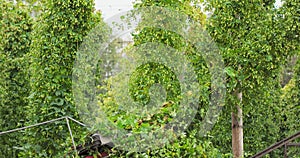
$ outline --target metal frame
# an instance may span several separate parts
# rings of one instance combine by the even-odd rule
[[[43,122],[28,126],[23,127],[10,130],[6,131],[0,132],[0,136],[6,134],[15,132],[23,130],[30,128],[31,128],[47,124],[63,120],[64,119],[65,119],[69,132],[70,136],[72,140],[73,147],[76,153],[77,156],[78,153],[77,152],[76,145],[74,141],[74,139],[71,128],[69,122],[69,120],[71,120],[75,122],[80,125],[85,127],[86,125],[77,120],[74,119],[68,116],[64,116],[66,117],[63,117],[47,121]]]
[[[284,146],[284,158],[287,158],[287,153],[289,145],[290,146],[300,146],[300,144],[298,143],[289,143],[292,141],[300,137],[300,131],[296,133],[295,134],[284,139],[274,144],[260,152],[251,157],[252,158],[259,158],[271,152],[276,149],[280,148],[280,147]]]

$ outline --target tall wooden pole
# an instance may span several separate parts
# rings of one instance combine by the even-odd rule
[[[236,95],[240,103],[239,105],[236,105],[237,111],[236,113],[232,112],[232,145],[233,157],[236,158],[242,158],[243,156],[243,124],[242,113],[242,109],[240,106],[242,102],[242,92],[237,92]]]

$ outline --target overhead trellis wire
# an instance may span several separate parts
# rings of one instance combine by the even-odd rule
[[[6,131],[4,131],[0,132],[0,136],[6,134],[15,132],[23,130],[30,128],[31,128],[47,124],[51,123],[65,119],[67,124],[71,139],[72,139],[72,142],[74,149],[76,152],[77,154],[76,148],[76,144],[75,144],[71,128],[69,122],[69,120],[71,120],[75,122],[80,125],[85,127],[86,125],[77,120],[72,118],[68,116],[66,116],[58,118],[43,122],[32,125],[27,126],[23,127],[10,130]]]

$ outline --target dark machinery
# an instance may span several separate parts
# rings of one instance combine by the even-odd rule
[[[94,158],[94,157],[90,155],[93,154],[97,153],[97,157],[100,158],[108,158],[111,150],[114,146],[114,145],[109,138],[104,137],[97,133],[91,135],[89,141],[84,145],[78,145],[76,148],[80,157],[89,158]]]

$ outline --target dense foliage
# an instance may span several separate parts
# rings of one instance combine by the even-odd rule
[[[0,67],[1,71],[0,82],[0,127],[0,131],[3,131],[24,126],[26,121],[26,113],[23,109],[27,106],[28,102],[26,98],[29,93],[29,86],[27,69],[28,65],[28,60],[27,56],[30,49],[31,40],[32,20],[28,13],[28,9],[20,4],[15,6],[12,2],[0,1],[0,9],[1,13],[0,18],[0,58]],[[14,157],[22,150],[22,144],[24,144],[22,137],[23,133],[20,132],[1,136],[0,139],[1,143],[0,148],[1,148],[0,155],[4,155]]]
[[[226,66],[227,73],[229,77],[227,85],[228,89],[228,94],[234,94],[235,90],[243,93],[243,103],[239,106],[243,109],[244,125],[243,127],[244,131],[245,154],[253,154],[266,147],[281,138],[279,126],[281,122],[280,113],[283,109],[280,104],[279,70],[286,61],[287,57],[293,55],[293,50],[299,41],[293,40],[295,43],[291,44],[291,36],[295,35],[294,29],[286,28],[292,25],[291,23],[298,25],[294,16],[290,18],[281,15],[291,15],[286,11],[294,7],[288,5],[281,10],[274,8],[274,1],[217,1],[211,0],[209,6],[214,9],[214,13],[210,19],[208,29],[211,35],[216,41],[223,54]],[[219,122],[211,133],[213,143],[222,148],[223,152],[229,152],[231,148],[230,143],[230,112],[235,110],[234,105],[237,105],[234,95],[228,95],[226,110],[224,112]]]
[[[198,130],[208,108],[210,96],[212,95],[210,66],[194,47],[174,31],[148,27],[142,28],[152,18],[152,14],[143,14],[143,19],[133,36],[134,44],[127,47],[124,51],[129,56],[132,50],[137,53],[129,57],[138,58],[140,52],[133,49],[148,43],[159,43],[178,51],[184,51],[189,60],[194,68],[199,85],[199,105],[196,116],[187,130],[179,134],[177,138],[161,148],[141,153],[113,150],[112,157],[231,157],[231,112],[235,112],[237,104],[243,109],[244,131],[244,157],[250,156],[281,139],[299,131],[300,63],[295,56],[299,56],[300,46],[299,23],[300,10],[299,0],[285,0],[281,8],[274,8],[275,0],[234,1],[226,0],[206,0],[207,8],[212,13],[208,18],[201,12],[202,1],[194,0],[142,0],[134,5],[136,9],[154,6],[166,8],[184,15],[197,22],[201,28],[206,29],[217,44],[225,63],[227,98],[223,111],[213,129],[204,137],[199,137]],[[94,36],[99,44],[110,34],[99,13],[94,13],[94,0],[40,0],[27,0],[25,4],[19,0],[15,2],[0,0],[0,131],[4,131],[65,116],[70,116],[80,120],[72,91],[72,71],[77,51],[84,40],[96,40],[84,38],[96,25],[100,32]],[[145,105],[150,102],[152,84],[161,83],[167,95],[157,114],[143,115],[136,115],[125,111],[129,108],[118,105],[114,97],[118,92],[111,90],[110,82],[99,82],[99,92],[106,92],[99,95],[99,105],[103,107],[110,120],[120,128],[136,133],[163,128],[169,122],[174,118],[172,113],[181,100],[180,84],[174,73],[164,66],[156,63],[148,63],[137,68],[131,76],[129,83],[129,92],[121,92],[131,96],[133,100]],[[0,157],[61,157],[71,150],[72,143],[65,120],[59,122],[0,136]],[[75,124],[71,123],[71,127],[77,144],[90,131]],[[108,53],[113,54],[120,49],[118,38],[108,48]],[[171,15],[167,17],[159,16],[155,18],[167,26],[175,15]],[[103,57],[99,63],[106,62],[106,68],[111,70],[117,63],[111,58],[105,61]],[[242,104],[239,105],[235,92],[242,92],[243,96]],[[173,21],[179,31],[186,24],[181,21]],[[278,150],[271,153],[268,157],[281,157],[282,151]],[[101,74],[104,70],[97,70],[99,74],[93,77],[105,77],[109,78],[109,74]],[[287,78],[281,76],[281,72],[294,74]],[[288,156],[292,156],[300,150],[291,149]],[[295,67],[284,68],[285,63],[293,67],[293,63],[297,63]],[[160,48],[156,47],[150,53],[156,53]],[[189,29],[192,37],[193,29]],[[120,80],[120,84],[127,84]],[[293,62],[287,63],[292,58]]]
[[[54,0],[45,2],[43,9],[34,26],[34,30],[30,54],[31,62],[31,73],[30,80],[31,90],[29,98],[30,104],[27,112],[30,120],[27,124],[32,124],[49,120],[64,116],[78,117],[74,104],[71,90],[72,84],[72,69],[77,50],[83,40],[84,36],[99,22],[99,16],[94,15],[94,2],[85,0],[75,1]],[[65,121],[51,124],[32,130],[31,150],[23,154],[29,156],[48,157],[53,156],[57,156],[65,149],[70,147],[70,142],[65,141],[69,136]],[[81,130],[83,128],[76,127],[75,133]]]
[[[176,25],[175,30],[168,30],[163,28],[141,27],[137,30],[138,34],[133,34],[134,38],[134,47],[140,48],[150,43],[160,43],[166,47],[170,47],[179,51],[185,51],[185,54],[189,60],[193,65],[198,81],[201,86],[199,87],[200,91],[199,101],[201,104],[197,113],[197,117],[194,121],[192,127],[184,133],[186,137],[180,137],[163,148],[158,150],[154,150],[148,153],[141,154],[140,156],[144,155],[148,155],[156,157],[193,157],[226,156],[219,153],[217,149],[213,148],[213,144],[208,141],[200,141],[199,136],[198,129],[193,129],[193,127],[198,128],[203,118],[208,106],[210,82],[210,75],[205,61],[200,52],[196,52],[195,49],[191,43],[187,43],[183,37],[174,31],[178,29],[178,31],[186,26],[180,21],[175,20],[178,15],[174,14],[169,15],[167,12],[166,17],[158,15],[145,14],[142,14],[144,21],[140,21],[140,26],[149,23],[150,19],[155,15],[155,19],[164,23],[163,26],[171,29],[171,25]],[[150,87],[156,83],[160,83],[166,91],[167,96],[164,104],[162,104],[157,113],[144,117],[140,116],[134,117],[124,117],[124,112],[116,116],[116,113],[113,113],[112,121],[116,122],[119,127],[138,132],[151,125],[153,129],[159,128],[173,119],[171,112],[178,107],[178,92],[180,95],[180,86],[181,86],[176,78],[168,68],[157,63],[151,63],[138,67],[131,76],[129,81],[130,87],[129,95],[133,96],[134,100],[141,101],[142,105],[148,104],[150,96]],[[174,13],[187,15],[188,17],[201,24],[204,24],[205,15],[201,12],[200,8],[191,5],[192,1],[153,1],[143,1],[134,5],[138,9],[143,9],[154,6],[165,7],[173,11]],[[162,53],[157,50],[165,50],[160,47],[162,45],[156,45],[154,50],[148,49],[150,48],[145,46],[147,53]],[[200,143],[210,144],[206,150],[195,150],[191,151],[190,140],[195,147],[200,149],[204,147]],[[104,106],[112,107],[117,106],[111,100],[106,99]],[[131,54],[134,49],[129,49]],[[152,13],[158,11],[154,9]],[[204,25],[198,25],[204,28]],[[116,111],[121,108],[116,108],[115,111]],[[138,56],[133,57],[138,58]]]

